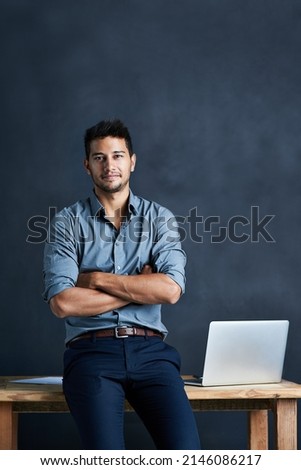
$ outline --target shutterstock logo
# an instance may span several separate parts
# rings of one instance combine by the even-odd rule
[[[218,215],[203,216],[198,214],[197,207],[192,208],[186,216],[180,215],[166,219],[162,216],[152,219],[141,216],[132,216],[128,231],[118,238],[118,243],[125,243],[130,240],[135,243],[147,242],[154,232],[156,227],[166,224],[167,228],[164,235],[167,242],[183,241],[187,239],[195,243],[206,243],[219,244],[225,242],[231,242],[236,244],[265,242],[270,243],[276,243],[268,227],[276,215],[260,215],[259,206],[251,206],[248,216],[244,215],[233,215],[226,222],[222,222],[222,218]],[[100,233],[98,223],[98,218],[90,216],[84,220],[78,217],[72,217],[72,224],[68,217],[58,216],[56,220],[57,227],[69,241],[71,236],[76,242],[85,243],[94,243],[96,232],[104,242],[114,242],[110,228],[110,220],[107,219]],[[34,215],[27,221],[27,226],[30,233],[25,240],[29,243],[36,244],[44,243],[47,239],[48,243],[56,243],[56,234],[50,232],[50,221],[57,213],[57,208],[49,207],[48,216]],[[125,224],[128,219],[124,218]]]
[[[238,215],[231,216],[226,223],[222,224],[220,215],[212,215],[205,218],[198,214],[197,207],[191,208],[187,217],[178,216],[177,219],[182,240],[186,238],[188,233],[190,239],[196,243],[202,243],[209,238],[210,243],[221,243],[228,241],[235,243],[245,243],[247,242],[258,243],[262,241],[269,243],[275,243],[275,239],[268,230],[267,227],[276,215],[265,215],[260,218],[259,211],[259,206],[251,206],[250,211],[250,216]],[[188,231],[185,225],[188,224]]]

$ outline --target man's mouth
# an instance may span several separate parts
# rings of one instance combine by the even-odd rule
[[[110,174],[108,175],[104,175],[102,178],[107,181],[114,181],[116,179],[120,178],[120,175],[118,174]]]

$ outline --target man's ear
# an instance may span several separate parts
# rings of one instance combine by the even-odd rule
[[[89,162],[85,157],[84,162],[84,166],[88,175],[92,174],[90,172],[89,166]]]
[[[135,168],[136,162],[136,154],[133,154],[131,157],[131,172],[133,172]]]

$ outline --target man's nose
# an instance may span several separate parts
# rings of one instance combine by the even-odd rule
[[[115,162],[113,158],[108,157],[105,162],[105,170],[108,172],[114,169],[115,167]]]

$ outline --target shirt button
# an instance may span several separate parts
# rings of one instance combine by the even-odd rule
[[[119,265],[117,266],[117,270],[120,270],[121,269]]]

